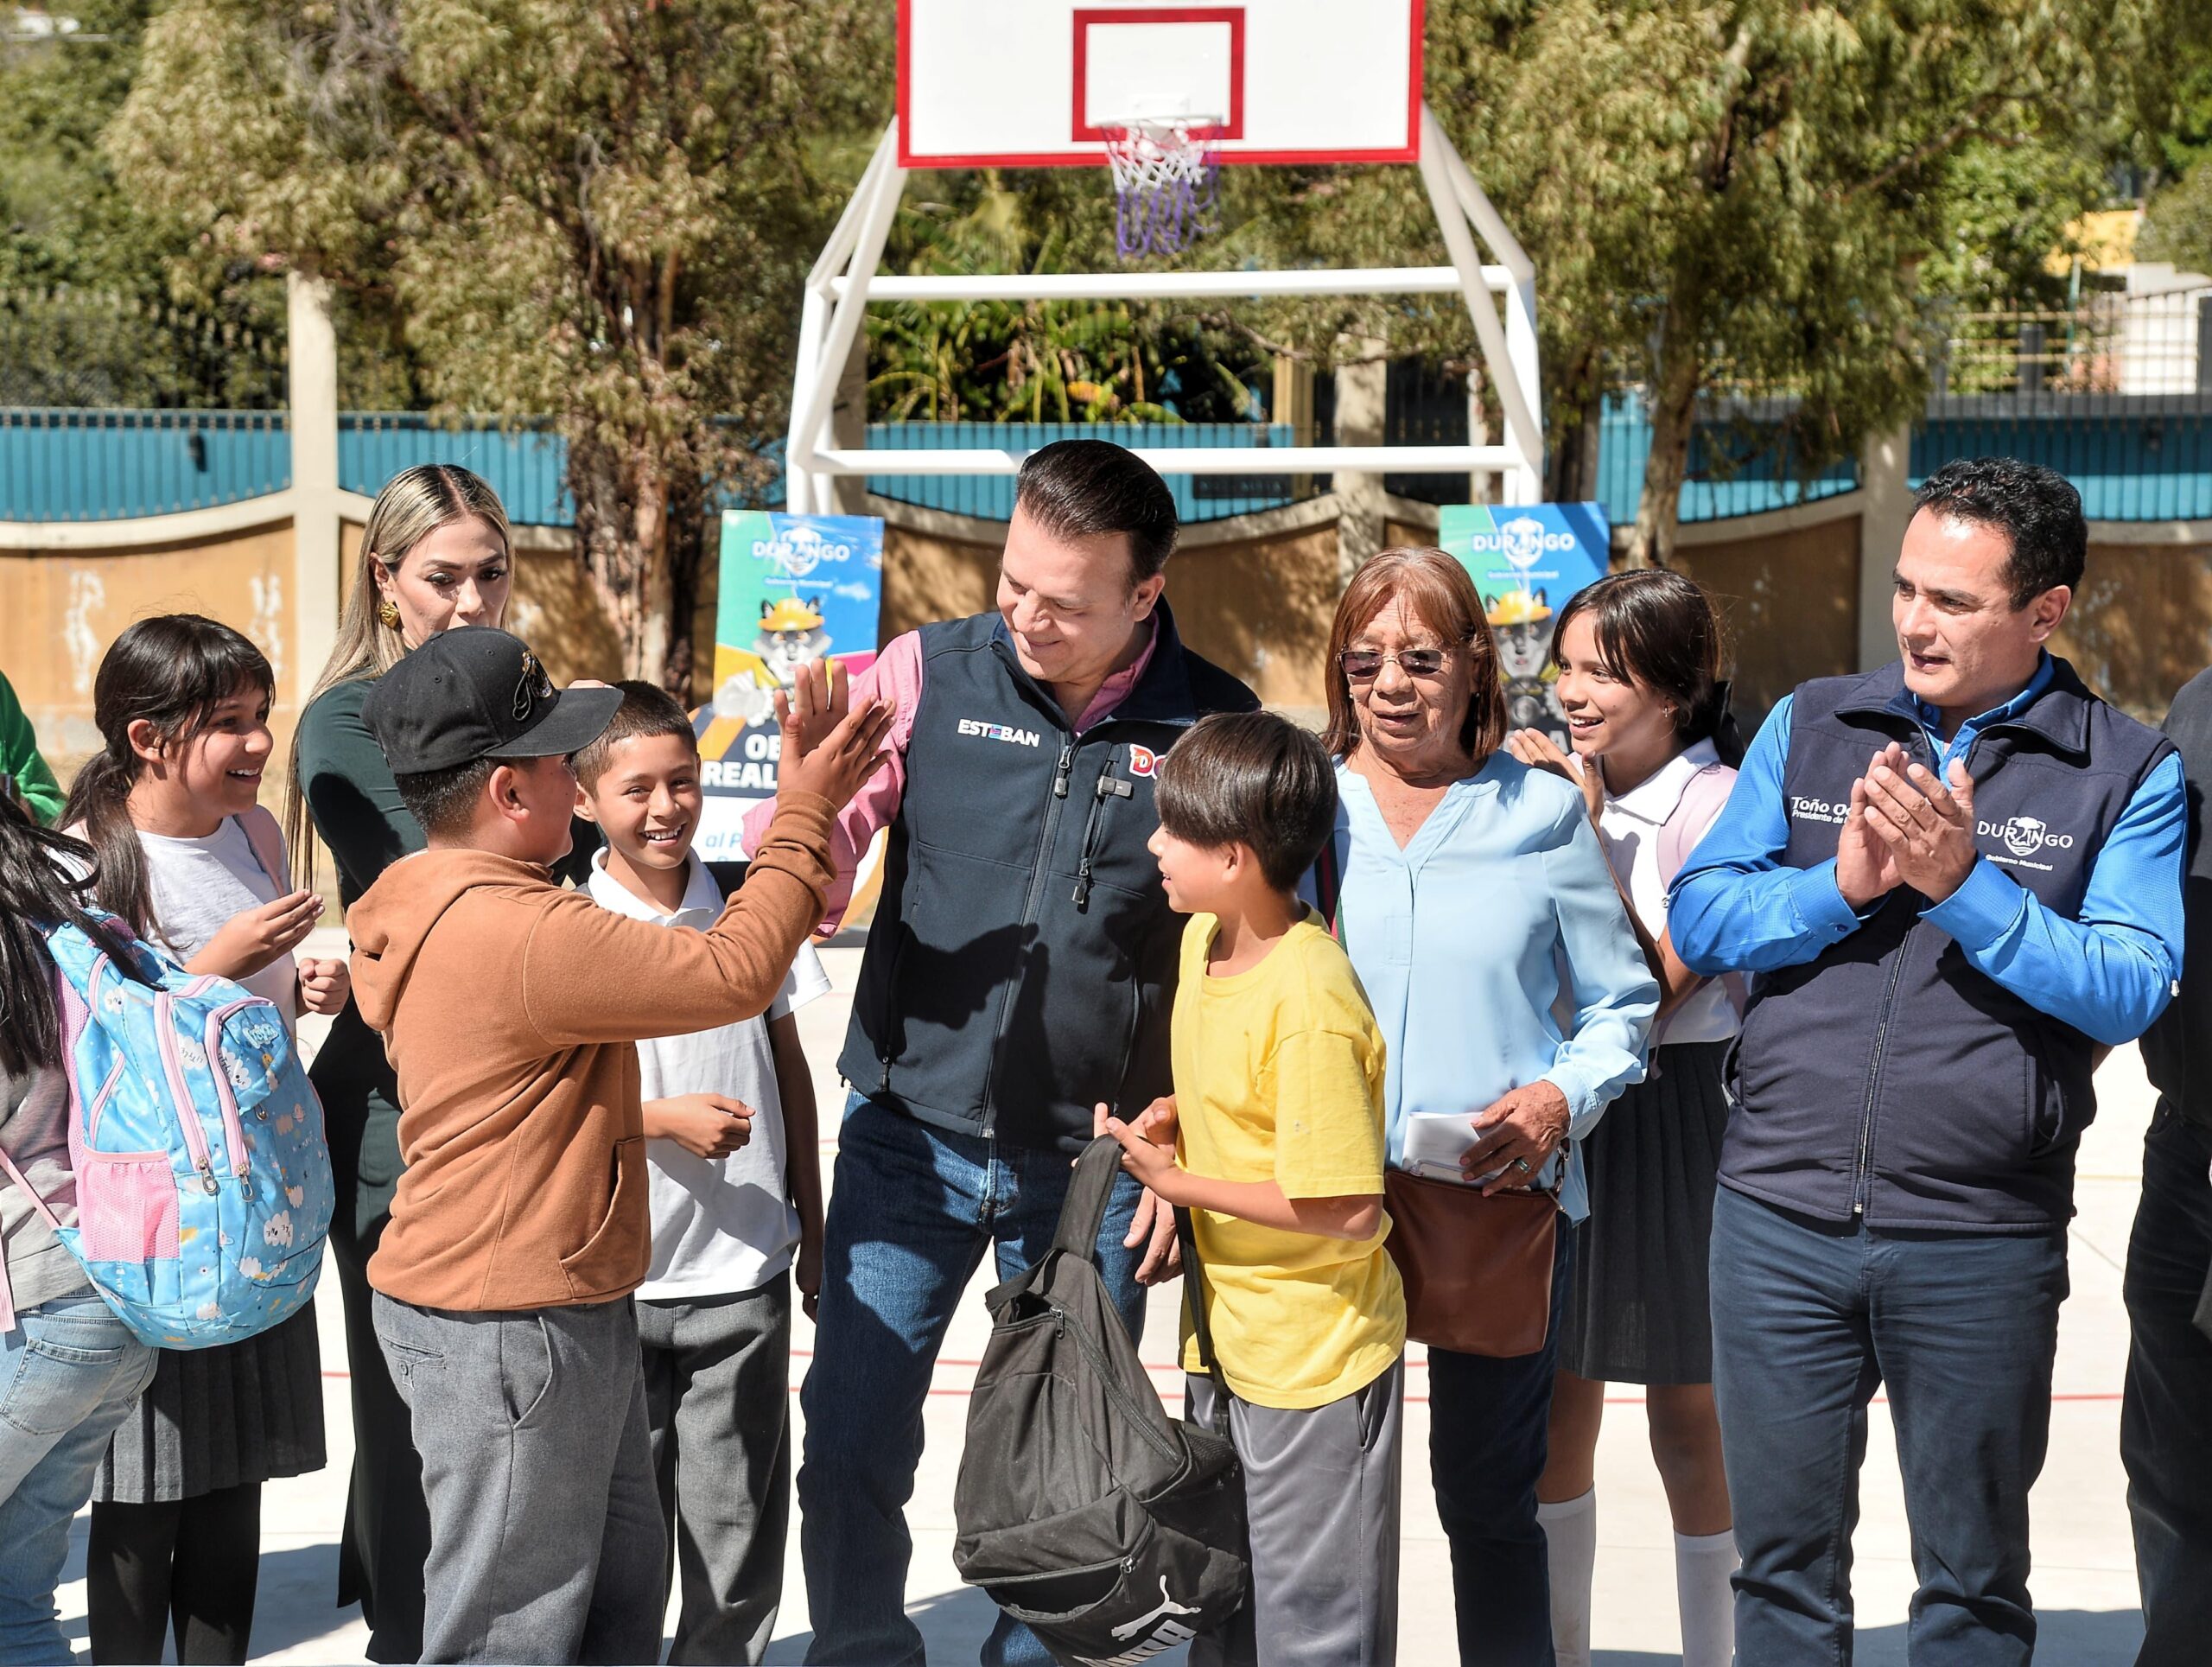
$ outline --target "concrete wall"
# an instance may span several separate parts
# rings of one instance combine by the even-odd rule
[[[0,661],[64,777],[98,745],[92,706],[92,675],[109,643],[131,620],[163,611],[203,611],[243,629],[269,652],[279,676],[274,723],[287,748],[298,700],[321,668],[321,654],[303,664],[302,642],[327,643],[332,624],[304,618],[306,591],[340,596],[358,560],[364,502],[347,497],[335,540],[337,575],[308,570],[285,494],[267,501],[272,514],[232,513],[227,527],[183,538],[148,536],[161,522],[111,530],[103,546],[78,527],[43,538],[32,528],[0,539]],[[1850,671],[1889,650],[1885,590],[1893,550],[1850,495],[1793,512],[1686,528],[1678,561],[1721,600],[1736,649],[1738,712],[1755,722],[1796,681]],[[1322,661],[1341,561],[1336,504],[1322,498],[1243,520],[1192,527],[1169,569],[1171,596],[1187,639],[1282,709],[1317,719],[1324,703]],[[2088,581],[2057,644],[2094,686],[2135,715],[2156,720],[2179,684],[2212,659],[2212,525],[2094,523]],[[870,499],[866,509],[888,516],[882,621],[885,635],[991,606],[1001,526]],[[510,623],[537,646],[556,678],[612,675],[620,662],[616,639],[563,529],[517,528],[517,589]],[[1434,538],[1433,510],[1385,498],[1380,526],[1389,544],[1427,544]],[[694,624],[698,664],[711,664],[715,584],[708,575]]]
[[[300,626],[296,601],[294,532],[288,519],[206,538],[113,550],[0,549],[0,664],[38,730],[42,749],[65,783],[78,764],[102,746],[93,716],[94,676],[105,650],[128,625],[151,614],[198,612],[229,623],[253,639],[269,658],[277,678],[272,722],[286,748],[296,710]]]
[[[1699,542],[1679,551],[1676,565],[1709,590],[1722,611],[1734,659],[1734,706],[1745,725],[1763,716],[1782,696],[1803,679],[1848,672],[1858,666],[1859,524],[1854,516],[1744,538]]]
[[[1233,524],[1219,524],[1186,542],[1167,567],[1170,600],[1184,639],[1196,650],[1249,683],[1267,703],[1287,709],[1319,711],[1325,699],[1320,667],[1337,593],[1338,529],[1332,518],[1242,538],[1222,536]],[[983,611],[994,605],[1000,531],[988,524],[931,514],[919,524],[887,526],[881,634],[884,639],[930,621]]]
[[[2212,662],[2212,528],[2201,538],[2181,541],[2093,542],[2082,591],[2053,644],[2056,650],[2074,662],[2089,684],[2121,708],[2150,722],[2160,721],[2178,687]]]

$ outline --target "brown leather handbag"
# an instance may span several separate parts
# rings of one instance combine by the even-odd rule
[[[1384,1244],[1398,1267],[1404,1289],[1409,1339],[1456,1352],[1503,1358],[1529,1355],[1541,1349],[1548,1337],[1560,1211],[1555,1192],[1505,1192],[1485,1197],[1478,1187],[1388,1168],[1384,1176],[1384,1202],[1392,1225]]]

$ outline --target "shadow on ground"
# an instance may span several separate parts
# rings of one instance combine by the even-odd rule
[[[948,1667],[962,1667],[978,1659],[981,1647],[995,1623],[998,1611],[980,1589],[967,1587],[935,1595],[909,1605],[906,1612],[926,1637],[930,1661]],[[772,1645],[765,1658],[771,1667],[803,1663],[813,1636],[810,1632],[780,1638]],[[1147,1659],[1147,1667],[1185,1667],[1188,1647],[1181,1647]]]
[[[2144,1636],[2139,1611],[2096,1612],[2052,1610],[2040,1613],[2037,1655],[2062,1667],[2131,1667]],[[974,1661],[995,1619],[995,1607],[981,1592],[971,1588],[935,1596],[909,1608],[908,1613],[928,1638],[931,1661],[955,1667]],[[1857,1636],[1855,1658],[1859,1667],[1905,1667],[1907,1630],[1903,1625],[1862,1630]],[[1591,1667],[1656,1667],[1681,1660],[1672,1653],[1600,1650],[1593,1654]],[[812,1634],[805,1632],[777,1640],[766,1657],[767,1664],[802,1664]],[[1160,1667],[1182,1667],[1187,1651],[1179,1650],[1154,1658]]]
[[[2139,1611],[2099,1612],[2048,1610],[2039,1612],[2037,1656],[2060,1667],[2131,1667],[2144,1638]],[[1856,1667],[1904,1667],[1907,1661],[1907,1627],[1900,1625],[1861,1630],[1856,1636]],[[1598,1651],[1592,1656],[1592,1667],[1657,1667],[1657,1664],[1679,1662],[1674,1654],[1639,1651]]]

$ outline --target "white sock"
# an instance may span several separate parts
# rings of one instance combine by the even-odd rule
[[[1675,1535],[1678,1600],[1684,1667],[1729,1667],[1734,1654],[1733,1596],[1730,1577],[1741,1562],[1731,1530],[1704,1536]]]
[[[1596,1539],[1595,1487],[1573,1499],[1557,1503],[1538,1503],[1537,1519],[1547,1537],[1553,1642],[1556,1667],[1590,1667],[1592,1596]]]

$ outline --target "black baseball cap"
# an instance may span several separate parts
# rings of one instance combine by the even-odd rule
[[[613,688],[556,690],[538,659],[520,639],[495,627],[469,627],[443,632],[406,655],[378,679],[364,706],[364,719],[396,776],[454,769],[481,759],[524,760],[573,754],[597,738],[610,722],[623,697]]]

